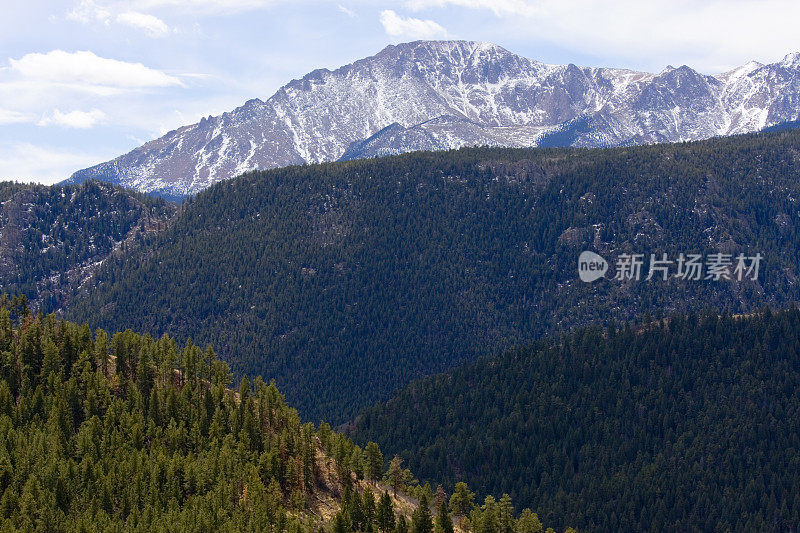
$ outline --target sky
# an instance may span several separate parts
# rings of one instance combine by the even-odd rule
[[[268,99],[280,86],[317,68],[335,68],[376,53],[389,44],[424,39],[461,39],[493,42],[517,54],[548,63],[631,68],[653,72],[685,64],[707,74],[718,74],[754,59],[768,64],[800,49],[800,2],[776,0],[745,1],[489,0],[317,0],[1,0],[7,4],[0,19],[0,179],[54,183],[69,177],[72,172],[116,157],[171,130],[238,107],[250,98]]]

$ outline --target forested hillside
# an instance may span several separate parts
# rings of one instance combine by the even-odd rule
[[[562,149],[469,149],[439,153],[417,153],[380,159],[286,168],[251,174],[215,185],[186,203],[177,219],[144,250],[106,262],[90,295],[67,310],[67,316],[110,329],[132,328],[159,336],[168,330],[179,339],[213,344],[238,376],[261,374],[273,378],[305,418],[340,423],[416,378],[570,327],[711,305],[737,312],[800,299],[800,132],[790,131],[679,144],[604,150]],[[582,283],[577,276],[577,255],[588,247],[611,260],[622,253],[661,254],[763,254],[758,280],[687,281],[678,279]]]
[[[325,424],[302,424],[296,411],[287,406],[277,388],[257,377],[251,385],[245,378],[236,392],[227,388],[233,380],[227,365],[218,359],[211,347],[202,349],[190,343],[180,347],[166,335],[157,340],[128,331],[113,334],[60,320],[53,316],[31,315],[19,297],[10,302],[3,295],[0,304],[0,531],[335,531],[386,531],[432,533],[434,525],[452,533],[454,517],[460,531],[484,531],[497,523],[513,533],[535,533],[543,530],[537,515],[526,509],[516,517],[510,498],[488,498],[483,506],[475,506],[472,494],[463,483],[453,498],[453,519],[448,511],[447,496],[440,488],[435,495],[428,484],[420,485],[396,457],[387,469],[379,448],[371,442],[363,450]]]
[[[791,531],[800,523],[800,469],[800,310],[740,317],[710,313],[681,315],[635,328],[628,325],[589,328],[571,335],[519,349],[416,382],[385,403],[367,409],[354,428],[355,441],[374,439],[386,451],[398,453],[420,476],[445,481],[445,488],[462,479],[491,492],[507,492],[521,505],[535,505],[547,523],[573,523],[580,531]]]
[[[92,274],[100,262],[116,249],[120,251],[147,232],[165,228],[168,219],[177,211],[175,205],[111,185],[90,181],[80,185],[52,187],[5,182],[0,185],[0,292],[23,294],[34,304],[48,310],[55,310],[65,303]]]

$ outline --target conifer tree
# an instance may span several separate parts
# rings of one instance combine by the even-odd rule
[[[367,488],[362,497],[362,501],[364,518],[367,529],[373,529],[373,526],[376,521],[376,504],[373,492]]]
[[[542,533],[543,529],[542,524],[537,515],[527,508],[522,511],[522,512],[517,522],[516,529],[517,533]]]
[[[404,475],[402,467],[402,460],[399,456],[395,455],[390,463],[387,476],[393,489],[393,492],[396,497],[398,491],[401,487],[404,480]]]
[[[465,482],[459,482],[455,484],[455,489],[450,499],[449,505],[455,515],[459,517],[463,522],[463,518],[469,515],[474,506],[474,493],[471,492]]]
[[[447,502],[447,495],[440,483],[437,487],[434,497],[434,504],[435,508],[438,512],[441,507]]]
[[[444,533],[454,533],[454,525],[448,511],[448,505],[445,499],[439,507],[437,519],[438,530]]]
[[[368,480],[374,482],[379,479],[383,470],[383,456],[377,444],[373,442],[369,442],[365,449],[365,457],[366,461],[365,468],[365,475]]]
[[[396,533],[409,533],[409,528],[406,519],[404,515],[400,514],[398,518],[397,523],[395,530]]]
[[[384,491],[380,499],[376,514],[378,529],[383,532],[389,532],[393,530],[395,526],[395,516],[392,502],[388,492]]]
[[[427,497],[423,494],[419,501],[419,504],[412,515],[412,528],[411,526],[412,533],[433,533],[433,522],[429,507],[429,503]]]

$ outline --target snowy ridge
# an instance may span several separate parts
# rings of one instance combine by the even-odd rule
[[[577,146],[608,146],[695,140],[716,136],[750,132],[800,118],[800,53],[789,54],[779,63],[768,65],[752,62],[716,77],[703,75],[686,66],[668,68],[657,74],[610,68],[590,68],[571,65],[548,65],[516,55],[494,44],[462,41],[419,41],[385,48],[380,53],[334,70],[319,69],[280,88],[268,101],[253,99],[233,111],[180,128],[111,161],[75,173],[67,182],[75,183],[94,178],[149,192],[178,197],[193,194],[218,181],[255,169],[393,154],[414,150],[439,150],[471,145],[533,146],[568,127],[570,144]],[[585,118],[590,127],[575,129],[568,125]]]

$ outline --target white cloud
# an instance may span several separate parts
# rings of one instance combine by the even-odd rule
[[[20,141],[24,139],[11,133],[16,128],[25,128],[24,123],[78,129],[89,129],[101,124],[109,123],[113,125],[140,128],[142,123],[153,124],[162,119],[163,113],[157,110],[159,100],[153,98],[182,98],[188,91],[181,79],[143,65],[100,57],[91,52],[68,52],[57,50],[45,53],[32,53],[9,61],[9,66],[0,69],[0,127],[7,130],[4,138]],[[27,139],[36,142],[45,132],[35,134],[28,130],[18,130],[24,135],[33,135]]]
[[[67,14],[67,18],[85,24],[99,23],[106,26],[110,25],[112,21],[141,31],[151,37],[163,37],[169,34],[171,30],[165,22],[156,16],[126,8],[129,2],[110,2],[99,4],[93,0],[81,0],[81,2]]]
[[[54,50],[47,53],[29,53],[18,59],[10,59],[11,70],[19,74],[28,80],[58,84],[136,89],[155,87],[182,86],[182,82],[178,78],[145,66],[140,63],[133,63],[100,57],[89,51],[68,52],[60,50]]]
[[[447,36],[447,30],[433,20],[423,20],[409,17],[405,18],[390,10],[383,10],[380,15],[380,21],[388,35],[392,37],[415,39],[435,39]]]
[[[4,109],[0,108],[0,125],[30,122],[31,118],[30,116],[16,111]]]
[[[109,24],[112,16],[111,11],[106,7],[98,4],[92,0],[82,0],[71,12],[67,14],[67,18],[73,20],[86,24],[94,22],[100,22],[104,24]]]
[[[338,4],[338,10],[346,15],[351,18],[355,17],[356,15],[355,11],[342,5],[343,4]]]
[[[138,9],[150,9],[171,8],[182,11],[187,12],[206,15],[216,14],[221,15],[244,11],[262,9],[272,7],[279,4],[287,3],[287,0],[135,0],[131,3]]]
[[[411,9],[417,11],[433,8],[442,8],[448,5],[474,9],[486,9],[490,10],[499,16],[505,14],[530,16],[534,14],[538,11],[536,4],[545,4],[548,2],[536,2],[521,0],[408,0],[404,3]]]
[[[0,179],[8,180],[33,181],[48,184],[56,183],[67,178],[75,171],[112,158],[114,154],[93,154],[77,152],[73,149],[54,148],[34,145],[29,143],[20,143],[9,147],[0,147]]]
[[[108,23],[113,19],[115,14],[131,11],[139,12],[168,9],[185,13],[204,14],[227,14],[268,8],[281,4],[290,3],[290,0],[98,0],[82,0],[67,14],[67,18],[84,23],[89,23],[97,21]]]
[[[786,52],[800,49],[796,22],[800,17],[800,4],[794,0],[764,0],[757,2],[741,0],[609,0],[602,2],[591,0],[404,0],[404,6],[415,11],[455,8],[491,11],[499,20],[496,26],[502,29],[506,37],[517,41],[545,43],[578,53],[602,58],[608,66],[618,66],[626,62],[660,69],[668,63],[689,65],[710,75],[751,60],[776,61]]]
[[[144,30],[146,34],[152,37],[162,37],[170,34],[170,29],[165,22],[155,16],[134,11],[126,11],[116,16],[115,20],[119,23],[138,29]]]
[[[47,126],[53,124],[71,128],[84,129],[88,129],[102,122],[106,119],[106,114],[102,111],[98,109],[93,109],[87,112],[77,110],[65,113],[62,113],[59,109],[55,109],[51,115],[43,117],[37,124],[40,126]]]

